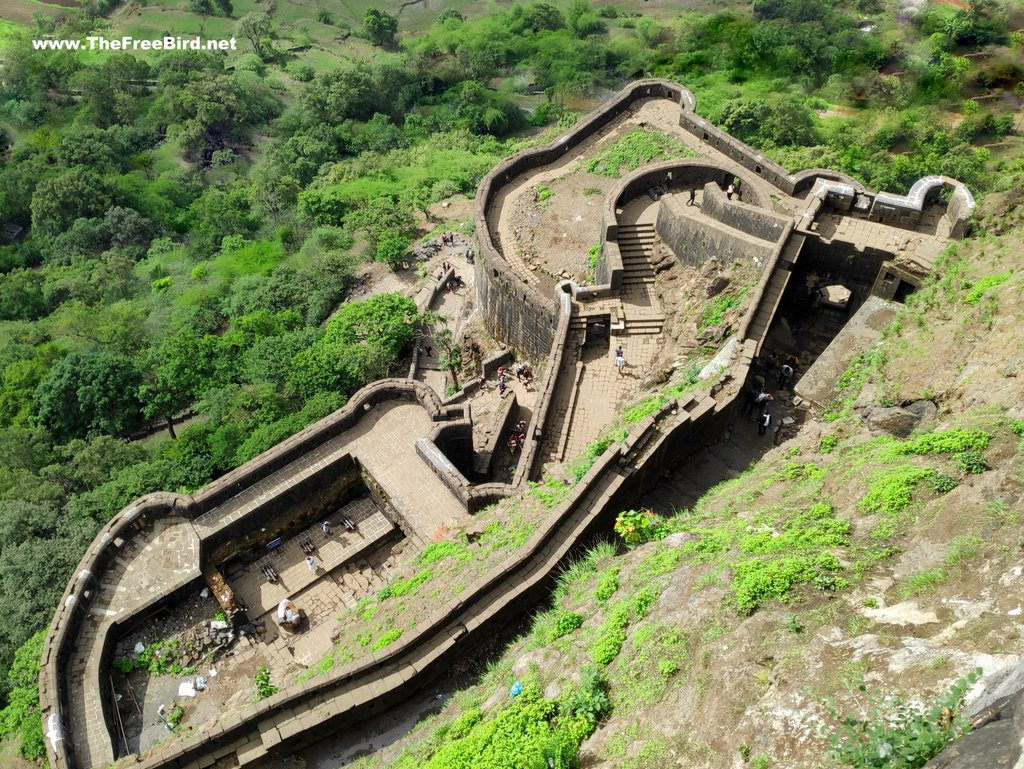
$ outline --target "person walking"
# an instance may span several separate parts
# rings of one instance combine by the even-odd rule
[[[794,368],[788,363],[784,363],[780,370],[777,383],[779,389],[784,390],[789,388],[789,385],[794,373]]]
[[[306,564],[311,573],[315,573],[319,567],[317,561],[312,555],[308,555],[305,560],[306,560]]]
[[[689,198],[686,205],[691,206],[695,205],[696,185],[690,188],[689,194]]]
[[[624,356],[623,348],[619,345],[615,351],[615,358],[614,362],[620,376],[624,376],[624,370],[626,363]]]
[[[771,424],[771,416],[766,407],[759,417],[758,433],[759,437],[765,435]]]
[[[731,182],[728,186],[726,191],[727,197],[731,201],[733,194],[735,194],[735,186]]]

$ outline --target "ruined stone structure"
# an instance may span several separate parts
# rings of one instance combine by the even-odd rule
[[[906,197],[871,192],[843,174],[818,169],[792,174],[698,117],[692,94],[673,82],[651,80],[634,83],[555,142],[517,155],[494,168],[479,185],[475,214],[481,253],[474,268],[478,305],[493,336],[543,364],[525,445],[511,482],[482,481],[497,446],[473,449],[474,420],[464,390],[446,400],[412,379],[383,380],[362,389],[345,407],[192,495],[158,493],[136,501],[116,515],[93,542],[68,586],[43,648],[40,697],[51,767],[62,769],[104,767],[117,757],[108,674],[117,637],[153,610],[209,583],[223,606],[234,606],[242,589],[220,571],[232,548],[273,543],[275,519],[308,521],[357,492],[370,498],[375,524],[362,541],[339,544],[331,569],[378,540],[399,535],[422,547],[423,532],[445,521],[467,521],[481,506],[520,492],[544,462],[570,458],[581,437],[571,433],[575,425],[588,422],[585,388],[594,385],[579,351],[600,326],[616,337],[657,346],[662,322],[642,296],[651,281],[643,245],[657,235],[688,265],[710,258],[751,260],[761,272],[719,377],[698,391],[667,403],[604,453],[524,546],[449,603],[434,609],[396,642],[341,668],[225,715],[199,739],[173,740],[139,764],[144,768],[242,766],[288,754],[328,731],[385,709],[459,654],[462,644],[516,619],[542,595],[553,572],[581,539],[601,528],[680,459],[718,435],[732,417],[733,404],[782,304],[803,301],[807,288],[823,273],[850,284],[857,302],[871,294],[897,300],[918,283],[945,241],[964,234],[974,201],[962,184],[938,177],[921,180]],[[678,109],[677,124],[707,156],[648,165],[622,179],[605,201],[595,286],[561,283],[547,296],[511,252],[505,253],[495,228],[505,196],[515,180],[553,163],[653,99]],[[657,186],[663,191],[650,221],[625,221],[627,208]],[[741,180],[742,200],[727,200],[720,187],[735,177]],[[500,437],[517,406],[509,401],[495,417]],[[687,207],[680,196],[695,187],[703,191],[700,210]],[[796,216],[775,212],[772,197],[785,197]],[[936,202],[937,190],[947,184],[955,191],[945,207]],[[491,372],[508,354],[487,362]]]

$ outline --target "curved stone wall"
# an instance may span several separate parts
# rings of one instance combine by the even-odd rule
[[[523,282],[506,261],[488,217],[501,189],[522,173],[549,164],[618,117],[637,100],[652,97],[676,100],[681,106],[680,124],[718,147],[738,164],[732,167],[696,160],[680,160],[649,166],[624,179],[610,197],[605,217],[606,230],[614,229],[618,204],[673,171],[673,183],[720,182],[730,175],[742,178],[747,201],[769,210],[772,203],[753,181],[752,173],[784,191],[811,189],[817,180],[847,181],[842,175],[814,170],[793,175],[697,117],[692,93],[663,79],[636,82],[550,145],[526,151],[498,165],[481,182],[474,210],[481,251],[475,265],[479,305],[493,335],[536,359],[546,359],[544,379],[513,484],[469,485],[460,469],[443,452],[446,443],[464,444],[470,415],[464,407],[445,404],[427,385],[407,380],[383,380],[361,389],[345,407],[190,496],[160,493],[144,497],[118,513],[98,535],[83,558],[54,617],[44,647],[40,677],[40,703],[53,769],[87,769],[76,762],[68,740],[68,677],[85,623],[97,621],[88,612],[104,573],[124,543],[143,522],[178,516],[195,520],[354,426],[375,405],[394,399],[418,401],[438,425],[416,448],[468,508],[475,509],[520,489],[536,467],[542,429],[552,403],[573,309],[568,284],[560,284],[553,297],[545,297]],[[759,341],[746,338],[753,317],[766,308],[765,287],[793,225],[783,231],[738,336],[743,341],[715,391],[674,400],[631,431],[624,446],[612,446],[522,549],[386,649],[323,677],[289,688],[255,705],[228,714],[200,741],[176,742],[140,765],[147,767],[209,766],[221,757],[234,756],[241,766],[267,755],[279,756],[314,738],[318,726],[358,716],[419,685],[421,676],[456,653],[465,638],[493,633],[494,624],[512,620],[543,590],[554,568],[568,556],[576,542],[657,481],[662,471],[718,433],[730,415]],[[968,191],[959,185],[946,213],[960,222],[974,205]],[[103,657],[109,656],[113,624],[100,625]],[[238,524],[242,513],[214,528],[208,540]],[[929,200],[930,182],[908,204]],[[614,260],[609,258],[603,275],[614,278]],[[101,671],[108,660],[94,660],[93,672]]]
[[[40,672],[40,704],[52,767],[77,767],[68,747],[68,693],[65,677],[75,664],[89,663],[89,670],[99,673],[109,665],[115,629],[174,597],[169,593],[139,605],[128,615],[110,621],[89,617],[90,604],[105,572],[141,524],[175,516],[194,520],[245,489],[255,487],[270,475],[352,427],[372,406],[391,400],[418,401],[436,423],[461,413],[461,407],[452,414],[428,386],[409,380],[381,380],[361,389],[345,407],[296,434],[254,459],[191,495],[160,492],[140,498],[116,514],[96,537],[81,560],[54,616],[43,649]],[[85,632],[84,626],[88,619],[95,625],[89,632],[99,636],[93,648],[103,649],[99,659],[74,661],[73,656]],[[204,552],[215,546],[220,530],[227,534],[240,522],[232,519],[210,533],[201,544]],[[103,717],[109,726],[108,705],[97,699]],[[101,691],[101,677],[87,684]]]
[[[480,246],[480,256],[475,263],[477,298],[490,333],[534,359],[544,358],[552,347],[558,319],[556,307],[550,297],[545,297],[523,281],[509,265],[502,252],[497,233],[492,232],[489,216],[493,204],[503,188],[522,174],[550,164],[606,126],[629,109],[635,101],[648,98],[664,98],[682,104],[694,97],[681,86],[666,80],[650,79],[633,83],[607,103],[589,113],[564,135],[546,146],[526,150],[502,162],[484,177],[479,186],[475,202],[475,224]]]

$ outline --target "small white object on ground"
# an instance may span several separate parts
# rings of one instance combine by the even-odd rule
[[[196,690],[191,679],[180,683],[178,690],[178,697],[194,697],[196,694]]]

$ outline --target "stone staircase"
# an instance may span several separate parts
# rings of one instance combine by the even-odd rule
[[[790,271],[797,260],[805,239],[802,234],[791,234],[780,255],[777,267],[768,283],[746,334],[746,339],[755,340],[758,344],[758,351],[766,335],[785,291],[792,273]]]
[[[649,223],[621,224],[618,231],[618,244],[623,264],[622,286],[625,289],[631,286],[640,286],[653,284],[655,280],[655,273],[650,260],[656,235],[654,225]]]

